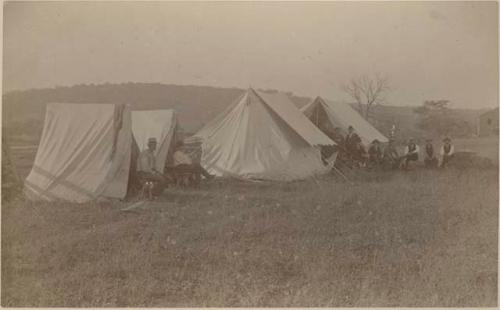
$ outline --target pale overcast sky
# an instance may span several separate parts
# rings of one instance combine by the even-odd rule
[[[428,99],[449,99],[458,107],[490,107],[498,105],[498,11],[496,2],[297,2],[289,3],[239,2],[195,3],[149,2],[11,2],[4,5],[4,50],[3,91],[84,83],[125,82],[150,82],[231,87],[275,88],[309,96],[321,95],[331,99],[347,99],[339,87],[351,78],[364,74],[380,73],[389,76],[393,89],[388,96],[388,103],[396,105],[417,105]]]

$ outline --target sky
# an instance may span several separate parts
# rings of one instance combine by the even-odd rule
[[[420,105],[426,100],[448,99],[456,108],[481,108],[498,106],[498,10],[496,2],[220,2],[138,2],[8,2],[4,4],[3,91],[94,83],[149,82],[184,85],[202,85],[226,87],[277,89],[305,96],[322,96],[334,100],[349,100],[341,87],[354,77],[379,75],[389,78],[391,88],[385,97],[388,105]]]

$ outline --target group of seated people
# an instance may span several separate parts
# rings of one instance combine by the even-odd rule
[[[394,169],[401,169],[408,170],[411,163],[419,160],[420,149],[413,139],[409,139],[403,154],[399,154],[395,146],[394,139],[390,139],[387,145],[383,148],[381,143],[376,139],[372,141],[367,150],[353,127],[349,125],[347,136],[343,136],[339,127],[329,131],[327,127],[326,133],[337,145],[333,147],[326,147],[321,150],[323,159],[329,158],[337,150],[337,163],[347,164],[350,168],[357,167],[367,167],[382,166]],[[173,154],[167,161],[166,169],[163,173],[157,170],[155,154],[158,141],[154,138],[148,138],[148,148],[140,152],[137,160],[136,173],[137,178],[142,187],[141,191],[151,199],[161,193],[168,183],[178,183],[180,176],[187,176],[195,183],[199,183],[202,176],[206,179],[211,179],[215,176],[210,174],[199,164],[193,161],[182,149],[184,145],[182,140],[177,140]],[[424,161],[426,167],[444,167],[448,164],[454,153],[454,148],[449,138],[444,138],[438,157],[434,150],[432,139],[427,139],[425,144]]]
[[[172,158],[168,158],[166,168],[163,173],[156,169],[156,162],[155,153],[157,146],[157,141],[154,137],[148,139],[148,148],[141,151],[137,159],[136,174],[139,183],[141,187],[141,193],[149,199],[151,199],[160,194],[169,183],[184,183],[187,179],[199,184],[202,176],[206,179],[211,179],[215,176],[210,174],[199,164],[195,162],[182,150],[183,144],[183,140],[177,140]]]
[[[412,162],[417,162],[419,159],[420,149],[413,138],[410,139],[404,149],[404,153],[400,155],[396,148],[394,139],[389,139],[388,143],[384,148],[380,141],[376,139],[372,141],[368,147],[364,146],[361,139],[355,131],[353,127],[349,125],[347,135],[344,137],[341,132],[341,128],[337,127],[332,130],[327,129],[326,133],[333,141],[337,143],[336,149],[338,152],[337,159],[337,163],[346,165],[351,168],[356,167],[369,167],[382,166],[387,168],[408,170]],[[444,168],[448,164],[454,153],[454,148],[449,137],[445,137],[438,155],[434,150],[432,139],[426,139],[424,158],[424,163],[427,168],[439,167]],[[324,158],[329,156],[335,151],[330,148],[326,148],[321,152]]]

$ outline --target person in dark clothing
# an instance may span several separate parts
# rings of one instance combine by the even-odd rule
[[[438,162],[438,160],[435,154],[434,149],[432,142],[432,139],[427,139],[426,141],[425,150],[425,154],[424,163],[427,168],[433,168],[437,166]]]
[[[419,156],[419,147],[414,141],[414,139],[409,139],[409,142],[405,149],[405,155],[404,153],[402,168],[406,170],[409,168],[409,164],[413,161],[414,162],[418,161]]]
[[[371,142],[368,152],[369,158],[369,163],[372,165],[377,165],[381,163],[382,161],[382,151],[380,143],[377,138]]]
[[[338,151],[337,160],[338,162],[345,163],[349,160],[349,156],[347,151],[345,142],[345,138],[342,133],[342,129],[339,127],[335,127],[334,131],[333,140],[337,143],[336,150]]]
[[[360,138],[357,134],[352,126],[349,126],[348,128],[348,132],[345,138],[345,143],[346,147],[350,150],[354,150],[358,148],[359,143],[361,143],[361,139]]]

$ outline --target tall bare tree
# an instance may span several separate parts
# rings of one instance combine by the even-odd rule
[[[352,97],[357,103],[359,112],[367,119],[369,118],[371,109],[373,105],[382,104],[385,102],[385,96],[390,89],[388,78],[377,74],[373,77],[366,76],[366,75],[350,80],[350,82],[342,87],[344,91]]]

